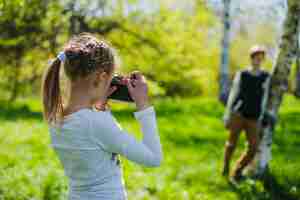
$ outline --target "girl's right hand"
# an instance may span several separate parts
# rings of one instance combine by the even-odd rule
[[[147,108],[148,107],[149,107],[148,87],[148,86],[145,78],[140,72],[136,71],[136,72],[131,73],[131,78],[127,82],[127,86],[130,94],[132,98],[135,102],[138,110],[142,110]]]

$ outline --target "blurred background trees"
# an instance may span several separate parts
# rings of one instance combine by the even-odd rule
[[[107,40],[117,49],[120,59],[120,70],[123,74],[136,69],[143,71],[149,79],[153,96],[177,96],[216,95],[218,87],[220,55],[220,42],[222,34],[222,1],[214,0],[193,0],[188,2],[175,0],[162,1],[138,0],[33,0],[0,0],[0,91],[1,100],[14,100],[18,97],[31,95],[35,96],[39,95],[42,72],[47,67],[48,61],[54,57],[68,38],[77,33],[88,31],[99,35]],[[232,9],[233,27],[230,33],[231,50],[230,65],[231,73],[248,64],[248,50],[251,45],[258,43],[266,45],[269,51],[270,59],[266,65],[269,69],[276,54],[277,44],[280,33],[281,21],[285,11],[285,4],[278,0],[274,0],[272,6],[262,4],[257,6],[268,6],[264,13],[259,7],[249,7],[246,0],[243,4],[236,0],[232,0]]]

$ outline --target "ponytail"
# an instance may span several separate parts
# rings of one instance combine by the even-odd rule
[[[43,79],[42,92],[43,99],[44,117],[48,122],[49,123],[54,123],[58,121],[58,120],[62,115],[63,110],[62,99],[60,91],[60,74],[61,62],[59,58],[56,58],[51,64],[47,70],[45,74]]]

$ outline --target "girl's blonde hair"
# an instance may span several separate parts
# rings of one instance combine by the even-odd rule
[[[101,70],[110,73],[113,69],[115,62],[115,58],[113,49],[105,41],[99,40],[94,36],[88,33],[83,33],[74,37],[69,41],[65,47],[63,52],[65,56],[64,62],[64,72],[71,82],[75,80],[86,76],[96,71]],[[44,112],[44,118],[50,123],[55,122],[62,117],[63,110],[63,106],[61,93],[60,88],[60,70],[62,63],[61,59],[57,57],[51,64],[46,71],[44,75],[42,87],[42,93]]]

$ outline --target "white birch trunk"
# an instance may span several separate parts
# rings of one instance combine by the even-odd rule
[[[300,98],[300,49],[299,51],[296,63],[296,70],[295,85],[296,83],[295,92],[295,96],[298,98]]]
[[[284,93],[288,90],[288,79],[290,72],[291,65],[295,58],[297,53],[298,33],[300,17],[300,0],[288,0],[288,11],[286,19],[284,26],[284,30],[281,41],[279,54],[272,71],[271,85],[268,102],[267,108],[267,113],[275,119],[277,119],[279,107],[281,105]],[[271,159],[271,147],[273,136],[274,128],[277,120],[273,121],[273,124],[270,119],[267,126],[263,128],[262,134],[263,136],[256,159],[257,160],[256,171],[257,175],[262,175],[268,167],[268,164]]]
[[[229,77],[229,63],[230,33],[230,29],[231,25],[230,20],[230,6],[231,0],[223,0],[224,6],[223,25],[224,30],[222,44],[222,48],[221,61],[220,68],[219,97],[221,102],[225,104],[226,104],[228,98],[230,86]]]
[[[296,61],[296,67],[295,82],[295,92],[294,92],[296,97],[299,98],[300,98],[300,26],[298,32],[299,30],[298,37],[299,35],[298,42],[298,49]]]

